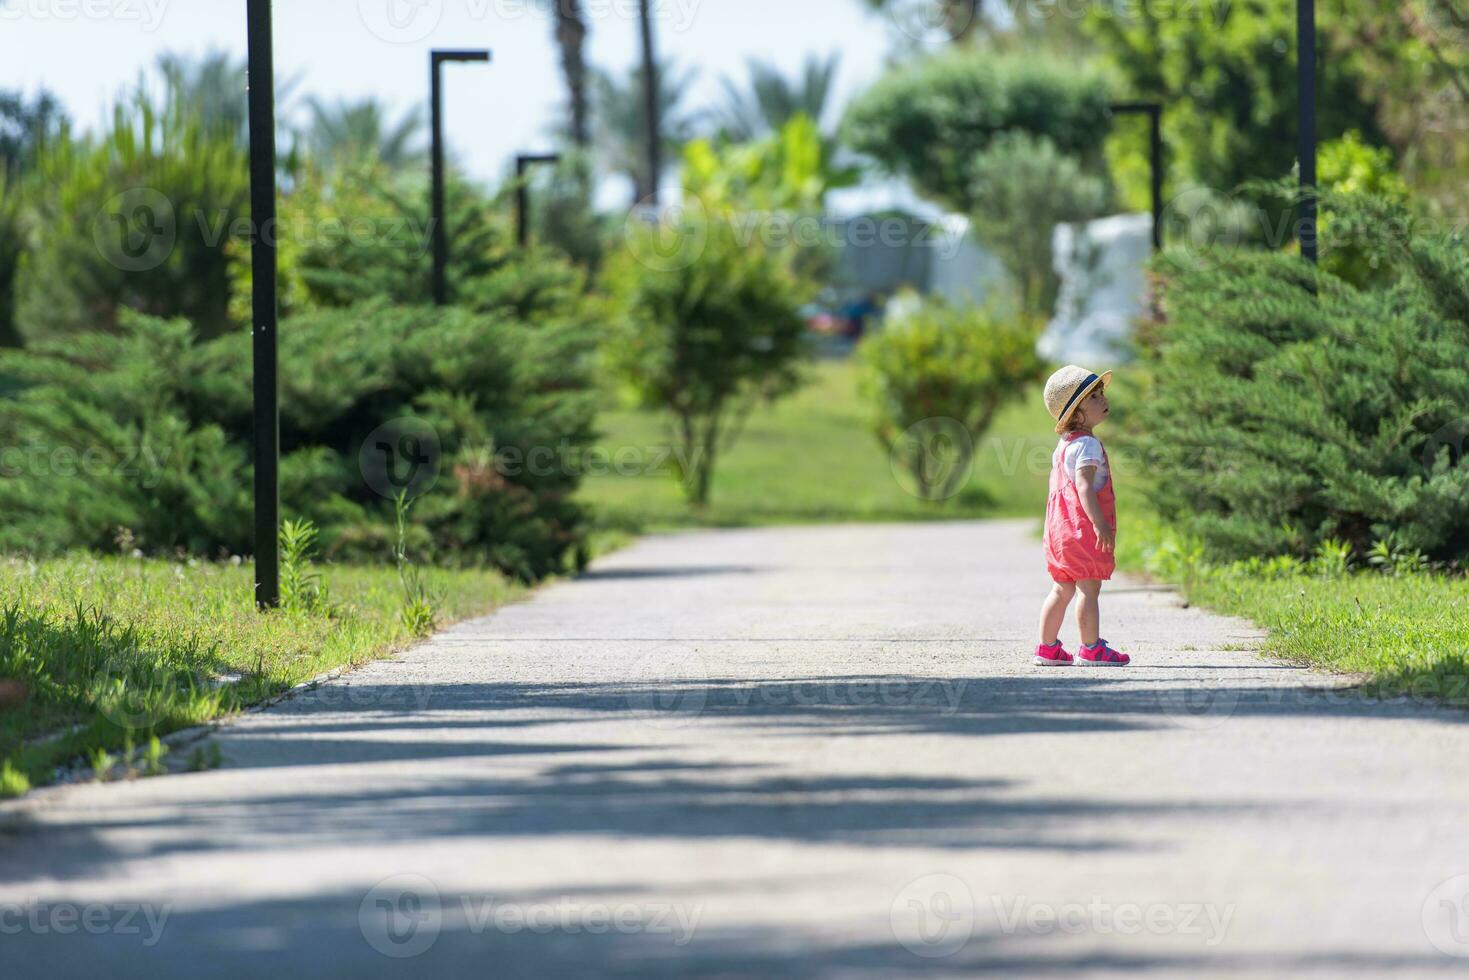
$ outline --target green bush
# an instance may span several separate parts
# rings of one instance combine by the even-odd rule
[[[1102,143],[1112,124],[1108,108],[1112,90],[1105,77],[1086,65],[1033,52],[1007,54],[961,49],[892,70],[853,103],[843,124],[845,141],[853,148],[872,157],[895,174],[910,179],[921,192],[955,210],[969,214],[977,208],[971,163],[1002,133],[1021,132],[1049,139],[1061,153],[1099,165]]]
[[[1359,563],[1377,541],[1392,540],[1397,551],[1443,561],[1469,557],[1469,461],[1463,453],[1469,426],[1469,268],[1460,239],[1413,232],[1413,217],[1398,204],[1351,197],[1328,197],[1337,246],[1358,249],[1382,274],[1374,285],[1359,287],[1286,253],[1258,253],[1166,254],[1157,262],[1164,322],[1143,350],[1153,387],[1135,406],[1137,446],[1150,470],[1149,495],[1163,518],[1206,544],[1211,558],[1234,559],[1283,554],[1309,560],[1330,538],[1348,544]]]
[[[730,223],[718,218],[696,221],[672,232],[687,239],[681,260],[656,262],[658,230],[632,228],[627,248],[610,262],[607,280],[622,309],[621,326],[606,347],[615,370],[635,389],[643,407],[666,412],[672,420],[676,451],[674,469],[691,503],[706,504],[718,455],[732,445],[750,408],[792,392],[799,382],[799,366],[806,352],[805,323],[798,311],[808,291],[780,254],[758,247],[743,247]]]
[[[592,437],[594,410],[591,373],[595,336],[586,310],[568,306],[536,323],[457,308],[401,307],[377,301],[286,319],[280,329],[282,507],[317,524],[326,556],[390,558],[394,486],[368,480],[358,453],[382,440],[400,447],[406,431],[440,474],[414,510],[424,555],[446,564],[489,564],[527,580],[562,570],[581,545],[586,516],[570,498],[578,483],[577,458]],[[0,371],[25,385],[0,414],[0,436],[13,455],[0,461],[0,505],[7,511],[0,546],[37,554],[79,547],[111,549],[118,538],[147,552],[246,553],[250,550],[250,337],[242,331],[202,342],[187,324],[125,312],[115,334],[91,334],[0,353]]]
[[[863,368],[862,389],[875,408],[875,432],[882,445],[912,476],[918,496],[930,500],[945,499],[960,489],[959,482],[969,471],[974,449],[1001,408],[1017,399],[1044,375],[1044,366],[1035,353],[1037,330],[1023,321],[998,319],[982,310],[950,306],[931,300],[908,317],[863,340],[858,352]]]
[[[1051,250],[1054,228],[1058,223],[1086,221],[1104,214],[1109,203],[1109,188],[1106,179],[1086,172],[1076,159],[1061,154],[1049,139],[1016,132],[998,137],[974,162],[972,224],[977,237],[1002,260],[1014,280],[1023,315],[1040,316],[1050,314],[1060,284]]]
[[[116,328],[121,307],[161,316],[184,316],[206,338],[228,330],[229,273],[224,247],[234,223],[248,216],[248,178],[244,151],[235,139],[203,121],[176,91],[160,102],[143,91],[115,106],[110,128],[92,139],[63,135],[40,153],[33,173],[25,183],[27,220],[39,232],[20,262],[15,317],[25,342]]]

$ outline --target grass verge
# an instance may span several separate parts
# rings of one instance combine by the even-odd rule
[[[1395,573],[1358,569],[1321,571],[1288,559],[1212,565],[1197,546],[1190,545],[1139,508],[1119,520],[1119,565],[1179,585],[1188,602],[1244,618],[1268,630],[1263,652],[1287,660],[1364,677],[1363,696],[1387,699],[1405,697],[1469,708],[1469,579],[1462,575],[1430,572]]]
[[[414,639],[403,621],[404,594],[396,571],[390,567],[319,566],[333,603],[329,611],[279,610],[261,614],[253,606],[253,578],[250,566],[113,557],[76,556],[39,562],[11,559],[0,563],[0,792],[12,796],[53,779],[58,766],[233,713],[331,669],[360,664],[404,648]],[[422,572],[441,624],[483,613],[525,592],[495,572],[427,569]]]

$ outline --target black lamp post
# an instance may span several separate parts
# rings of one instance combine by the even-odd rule
[[[522,250],[527,246],[529,239],[529,193],[525,177],[531,165],[537,164],[558,163],[561,158],[559,154],[522,154],[516,157],[517,240],[518,245]]]
[[[279,532],[279,428],[277,398],[277,284],[275,135],[271,0],[248,0],[247,13],[249,154],[252,225],[251,258],[252,265],[255,599],[261,609],[280,605],[278,538]]]
[[[1301,189],[1300,242],[1302,256],[1313,263],[1318,262],[1317,215],[1317,134],[1315,73],[1316,53],[1315,0],[1297,0],[1298,50],[1299,173]]]
[[[1147,114],[1150,122],[1150,160],[1152,216],[1152,243],[1155,250],[1163,248],[1163,217],[1164,149],[1161,126],[1162,104],[1154,102],[1127,102],[1110,105],[1113,114]]]
[[[440,307],[448,303],[446,271],[448,256],[448,244],[445,214],[444,160],[442,122],[442,91],[440,66],[445,62],[489,62],[492,53],[487,50],[432,50],[431,55],[431,148],[432,170],[432,233],[433,267],[432,293],[434,303]]]

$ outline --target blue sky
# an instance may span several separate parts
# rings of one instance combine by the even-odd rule
[[[546,148],[546,127],[564,94],[546,0],[298,0],[275,4],[277,74],[302,76],[297,94],[356,98],[371,93],[398,109],[427,99],[427,51],[434,47],[489,47],[495,52],[493,66],[448,66],[445,125],[455,154],[476,177],[497,177],[512,154]],[[0,88],[52,89],[83,128],[97,124],[115,95],[166,50],[200,52],[212,46],[244,54],[245,0],[0,0]],[[688,103],[702,106],[718,99],[720,74],[743,78],[746,58],[759,57],[793,73],[808,52],[843,54],[838,83],[839,104],[876,77],[898,31],[886,17],[868,12],[859,0],[658,0],[660,52],[701,70]],[[589,58],[598,66],[621,70],[634,64],[639,51],[635,0],[583,0],[590,22]]]

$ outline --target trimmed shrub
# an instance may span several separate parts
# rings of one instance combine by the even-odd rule
[[[875,407],[875,432],[882,445],[912,476],[919,497],[940,501],[958,490],[957,478],[967,474],[975,448],[1002,407],[1024,395],[1030,385],[1043,377],[1045,366],[1035,353],[1037,330],[1023,321],[999,319],[981,309],[954,307],[931,299],[909,316],[864,340],[857,351],[863,366],[862,388]]]
[[[1143,352],[1153,385],[1134,407],[1138,448],[1149,468],[1148,495],[1166,520],[1205,543],[1214,558],[1234,559],[1285,554],[1308,560],[1329,539],[1347,544],[1360,562],[1384,538],[1442,561],[1469,557],[1469,463],[1464,454],[1469,420],[1469,268],[1462,240],[1415,233],[1413,218],[1403,207],[1379,200],[1331,195],[1325,201],[1334,229],[1331,243],[1352,248],[1379,272],[1372,284],[1360,287],[1284,253],[1166,254],[1157,261],[1163,318]]]
[[[570,497],[579,483],[578,453],[592,441],[595,406],[591,376],[595,337],[589,319],[574,308],[538,323],[455,308],[401,307],[375,302],[283,320],[280,333],[282,500],[285,512],[316,521],[328,557],[391,557],[394,485],[363,463],[362,456],[405,447],[439,475],[413,508],[422,554],[444,564],[489,564],[525,580],[563,570],[582,544],[586,515]],[[166,321],[124,311],[116,334],[93,334],[0,353],[0,371],[25,385],[0,415],[0,437],[18,456],[1,461],[0,502],[7,514],[0,546],[37,554],[79,547],[110,549],[118,537],[146,551],[244,554],[250,550],[250,353],[247,333],[200,342],[184,320]]]
[[[613,366],[634,389],[643,407],[665,412],[671,420],[676,449],[675,472],[692,504],[706,504],[718,455],[732,445],[751,407],[792,392],[799,382],[799,367],[806,354],[805,323],[798,310],[809,291],[779,252],[742,246],[732,225],[719,218],[672,231],[702,246],[676,262],[656,262],[658,230],[632,228],[628,247],[609,264],[608,282],[622,309],[621,325],[606,348]]]
[[[960,49],[895,69],[854,101],[843,124],[844,137],[849,146],[876,159],[891,172],[910,179],[923,194],[966,214],[977,208],[971,163],[1001,134],[1019,132],[1049,139],[1061,153],[1100,165],[1101,146],[1112,124],[1110,113],[1111,87],[1105,77],[1089,67],[1032,52],[1006,54]]]

